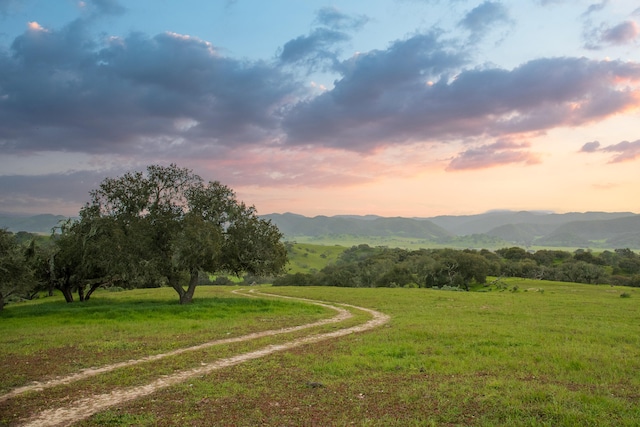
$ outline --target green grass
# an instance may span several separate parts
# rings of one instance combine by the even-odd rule
[[[135,290],[116,293],[98,291],[89,302],[66,304],[61,296],[40,299],[32,302],[9,305],[0,314],[0,362],[0,392],[45,377],[68,374],[80,369],[107,364],[195,345],[212,340],[237,336],[252,332],[305,323],[331,315],[333,311],[316,306],[289,301],[249,298],[231,295],[228,287],[198,287],[193,305],[182,306],[178,304],[177,294],[169,288]],[[64,363],[59,363],[60,356],[65,358]]]
[[[396,237],[363,236],[345,235],[324,235],[320,236],[295,236],[290,239],[300,244],[309,244],[319,247],[329,247],[336,246],[344,249],[362,244],[367,244],[374,247],[381,246],[385,246],[395,248],[411,249],[452,247],[449,245],[441,245],[429,240],[423,239]]]
[[[286,267],[288,273],[292,274],[299,273],[310,273],[319,271],[327,265],[336,261],[341,254],[348,248],[344,246],[326,246],[317,244],[301,243],[293,243],[288,253],[289,262]]]
[[[381,246],[411,250],[424,249],[441,249],[445,248],[460,249],[484,249],[495,250],[513,246],[526,247],[522,245],[505,241],[492,243],[482,240],[477,240],[475,236],[457,236],[451,242],[439,243],[432,240],[407,237],[387,236],[324,235],[320,236],[291,236],[287,238],[300,244],[310,244],[316,246],[340,246],[347,248],[361,244],[367,244],[374,247]],[[533,251],[544,250],[560,250],[572,253],[579,249],[593,249],[594,253],[601,252],[605,250],[614,251],[616,247],[608,247],[602,242],[594,242],[590,247],[544,246],[534,244],[525,248]]]
[[[86,426],[109,425],[171,426],[176,425],[302,425],[429,426],[433,425],[600,426],[638,425],[640,389],[640,289],[514,279],[504,279],[508,289],[482,292],[455,292],[426,289],[370,289],[307,287],[259,287],[266,292],[353,304],[379,310],[391,316],[391,322],[377,330],[301,347],[216,372],[105,411],[78,424]],[[29,340],[27,335],[41,331],[40,339],[59,340],[46,336],[63,333],[65,325],[103,334],[102,341],[110,341],[112,346],[125,345],[136,332],[125,329],[128,316],[137,316],[134,325],[151,316],[146,326],[154,332],[136,337],[137,345],[157,346],[156,333],[166,338],[183,335],[201,323],[215,333],[235,333],[277,323],[280,315],[289,322],[332,315],[317,308],[285,302],[247,302],[229,293],[232,288],[222,287],[196,291],[212,317],[172,303],[174,296],[162,289],[109,295],[98,294],[99,321],[82,323],[76,317],[90,319],[97,309],[43,301],[7,307],[7,312],[23,312],[23,316],[1,314],[0,352],[12,347],[12,359],[2,352],[3,365],[11,364],[14,357],[29,361],[29,343],[21,356],[16,340]],[[42,394],[65,405],[65,397],[99,389],[105,382],[119,384],[117,379],[106,376]],[[292,338],[279,337],[193,355],[192,363]],[[128,371],[127,378],[168,372],[185,366],[173,360]],[[131,295],[136,295],[137,305],[150,307],[145,315],[131,312]],[[52,311],[44,317],[27,312],[43,306]],[[39,398],[34,394],[17,403],[16,407]],[[123,313],[112,319],[105,315],[109,310]],[[57,327],[49,319],[69,320]],[[174,330],[171,322],[163,323],[165,317],[177,322]],[[216,317],[212,313],[228,311],[226,316]],[[65,339],[78,340],[78,331]],[[310,382],[323,384],[319,387],[309,387]],[[36,352],[47,351],[45,343]],[[631,297],[620,298],[622,291]]]

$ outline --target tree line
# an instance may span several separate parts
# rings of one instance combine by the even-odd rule
[[[37,245],[33,239],[28,245],[20,244],[18,236],[0,229],[0,310],[9,296],[18,294],[24,296],[40,290],[59,290],[68,302],[73,302],[75,293],[80,301],[87,301],[100,286],[145,287],[167,285],[177,292],[181,304],[191,303],[202,273],[276,275],[282,272],[287,261],[287,254],[279,229],[269,221],[259,218],[254,207],[238,201],[232,189],[215,181],[205,182],[190,170],[171,165],[167,167],[154,165],[147,168],[146,172],[132,172],[116,178],[106,178],[98,188],[90,192],[90,201],[81,209],[78,220],[69,219],[56,227],[48,245]]]
[[[540,250],[531,252],[519,247],[504,248],[495,251],[483,250],[427,249],[414,250],[396,249],[384,247],[374,247],[364,244],[347,249],[336,262],[314,273],[297,273],[275,278],[274,285],[365,287],[418,287],[468,290],[475,285],[485,284],[488,276],[503,277],[513,277],[595,284],[607,284],[640,287],[640,256],[629,249],[606,250],[598,254],[585,250],[571,252],[559,250]]]

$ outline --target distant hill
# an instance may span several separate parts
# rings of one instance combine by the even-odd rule
[[[388,218],[371,215],[364,216],[348,215],[329,217],[325,216],[309,217],[291,213],[265,215],[264,218],[269,219],[289,238],[304,236],[313,237],[339,235],[378,237],[404,237],[427,240],[439,245],[478,247],[503,247],[507,245],[597,248],[627,248],[640,249],[640,215],[628,212],[595,212],[559,214],[542,212],[527,212],[496,211],[478,215],[456,216],[440,216],[429,218]]]
[[[529,245],[538,238],[553,232],[555,226],[543,224],[535,224],[529,223],[519,224],[509,223],[494,228],[485,233],[491,236],[498,237],[505,241],[525,245]]]
[[[629,212],[618,212],[614,213],[600,212],[572,213],[561,214],[538,212],[522,211],[518,212],[506,211],[497,211],[482,214],[463,216],[441,216],[426,218],[434,223],[457,235],[481,234],[488,233],[494,229],[509,224],[526,224],[538,226],[545,226],[557,227],[564,224],[575,221],[607,220],[632,216],[636,214]]]
[[[533,246],[597,248],[623,248],[640,249],[640,215],[628,212],[595,212],[559,214],[540,212],[526,212],[497,211],[483,214],[462,216],[439,216],[431,218],[411,218],[349,215],[308,217],[292,213],[262,215],[262,218],[269,219],[281,229],[287,239],[306,237],[316,239],[328,236],[353,236],[357,241],[361,238],[373,238],[381,244],[385,244],[384,239],[415,239],[421,244],[431,242],[437,246],[484,248],[497,248],[511,245],[524,247]],[[13,232],[24,231],[35,233],[50,233],[52,228],[67,217],[59,215],[46,214],[30,216],[20,216],[0,213],[0,227]]]
[[[404,218],[390,218],[378,217],[336,216],[332,217],[318,216],[312,218],[290,213],[283,214],[273,214],[261,216],[270,220],[287,236],[311,236],[334,235],[370,236],[387,237],[408,237],[434,240],[453,236],[451,233],[427,220]]]
[[[68,219],[67,217],[59,215],[45,214],[30,216],[24,216],[4,214],[0,214],[0,228],[5,228],[9,231],[14,232],[24,231],[32,233],[50,233],[53,227],[54,227],[62,220]]]

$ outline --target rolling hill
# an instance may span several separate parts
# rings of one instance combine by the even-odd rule
[[[458,216],[440,216],[429,218],[385,218],[372,215],[362,216],[349,215],[329,217],[325,216],[309,217],[291,213],[266,215],[262,217],[269,219],[280,228],[287,238],[339,235],[378,237],[402,237],[427,240],[439,245],[476,247],[485,243],[493,247],[503,247],[509,245],[526,246],[574,247],[591,248],[640,248],[640,215],[628,212],[595,212],[558,214],[541,212],[523,212],[497,211],[478,215]]]
[[[531,246],[589,248],[623,248],[640,249],[640,215],[629,212],[593,212],[560,214],[540,212],[529,212],[495,211],[477,215],[455,216],[439,216],[428,218],[413,218],[347,215],[308,217],[294,213],[272,214],[261,216],[277,225],[289,241],[306,237],[316,239],[329,236],[352,236],[351,241],[367,242],[367,238],[376,244],[395,244],[399,239],[414,240],[416,245],[425,245],[495,249],[509,245],[527,247]],[[0,214],[0,227],[13,232],[24,231],[36,233],[50,233],[51,228],[67,217],[49,214],[26,216]]]
[[[52,228],[56,226],[62,220],[68,219],[66,217],[59,215],[47,214],[43,214],[31,216],[23,216],[4,214],[0,214],[0,228],[4,228],[12,232],[17,232],[24,231],[32,233],[45,234],[51,233]]]

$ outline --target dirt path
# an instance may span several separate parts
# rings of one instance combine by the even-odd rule
[[[263,357],[278,352],[321,341],[371,329],[384,324],[389,320],[389,316],[371,309],[345,304],[337,304],[301,298],[289,297],[256,292],[252,289],[250,296],[261,296],[278,297],[303,301],[336,310],[339,314],[331,318],[305,325],[256,333],[229,339],[212,341],[204,344],[175,351],[97,368],[84,370],[71,376],[44,383],[22,387],[0,397],[0,401],[28,391],[39,390],[61,384],[65,384],[125,366],[129,366],[147,361],[221,344],[251,340],[256,338],[270,336],[338,322],[349,318],[353,315],[341,307],[351,307],[371,314],[372,319],[363,324],[326,333],[310,335],[280,344],[267,346],[261,349],[218,360],[200,367],[161,377],[146,385],[115,390],[109,393],[90,396],[76,401],[68,406],[44,411],[26,420],[23,426],[36,427],[66,426],[120,403],[149,395],[160,389],[180,383],[194,377],[205,375],[213,371]]]
[[[318,301],[299,299],[300,300],[318,305],[337,311],[337,315],[331,318],[308,324],[292,327],[264,331],[236,337],[211,341],[199,345],[178,349],[165,353],[152,355],[138,359],[125,361],[95,368],[87,368],[68,376],[57,378],[43,382],[36,382],[20,387],[16,388],[5,394],[0,396],[0,402],[4,401],[24,393],[32,391],[39,391],[60,385],[69,384],[73,382],[115,370],[123,367],[127,367],[150,361],[154,361],[188,352],[199,350],[214,346],[242,342],[265,337],[294,332],[310,328],[333,323],[337,323],[352,317],[352,314],[342,308],[322,303]],[[250,296],[258,296],[253,289],[250,294],[241,293],[242,289],[231,292],[239,295]]]

